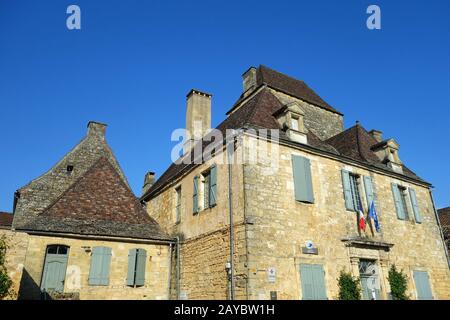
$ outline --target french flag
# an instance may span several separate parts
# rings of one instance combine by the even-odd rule
[[[359,218],[358,216],[359,228],[364,231],[365,231],[366,227],[366,219],[365,219],[363,211],[362,206],[361,200],[359,198],[359,208],[358,212]]]

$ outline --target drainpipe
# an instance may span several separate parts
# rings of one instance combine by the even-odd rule
[[[436,208],[434,200],[431,189],[429,189],[430,196],[432,201],[433,208],[435,215],[436,220],[439,228],[439,231],[444,248],[445,253],[446,255],[448,267],[450,268],[450,264],[449,253],[446,245],[445,240],[443,233],[442,228],[438,214]]]
[[[169,259],[169,263],[168,286],[168,300],[172,299],[171,298],[171,289],[172,271],[172,259],[173,245],[171,242],[170,244],[168,257]]]
[[[230,292],[229,296],[230,300],[235,300],[235,295],[234,272],[234,235],[232,201],[232,159],[234,152],[236,133],[234,133],[230,140],[227,144],[228,166],[228,172],[229,194],[229,221],[230,225],[229,229],[230,261],[230,268],[229,273],[230,289],[229,287]]]
[[[180,300],[180,260],[181,262],[180,253],[180,239],[178,235],[176,238],[177,241],[176,246],[177,265],[176,268],[176,299],[179,300]]]

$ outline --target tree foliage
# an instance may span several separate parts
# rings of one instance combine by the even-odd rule
[[[1,236],[0,239],[0,299],[2,299],[6,297],[11,293],[10,290],[12,286],[12,281],[9,276],[7,272],[6,265],[6,253],[8,248],[5,236]]]

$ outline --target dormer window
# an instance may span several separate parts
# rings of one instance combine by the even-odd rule
[[[402,161],[400,159],[398,153],[399,146],[394,139],[387,139],[389,140],[382,141],[372,146],[371,148],[383,163],[384,163],[389,167],[396,172],[403,173]]]
[[[289,139],[296,142],[307,144],[307,137],[306,135],[307,131],[304,125],[304,113],[300,106],[297,103],[293,102],[287,104],[276,112],[274,114],[281,128],[286,131],[286,134]]]

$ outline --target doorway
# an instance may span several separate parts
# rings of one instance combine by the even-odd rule
[[[362,297],[365,300],[380,300],[381,296],[380,295],[380,287],[379,274],[377,266],[375,260],[369,260],[361,259],[359,262],[359,272],[361,281]]]
[[[68,259],[69,247],[62,245],[51,245],[47,247],[46,252],[45,260],[41,285],[41,291],[46,292],[53,291],[62,293],[64,290],[64,285]]]

